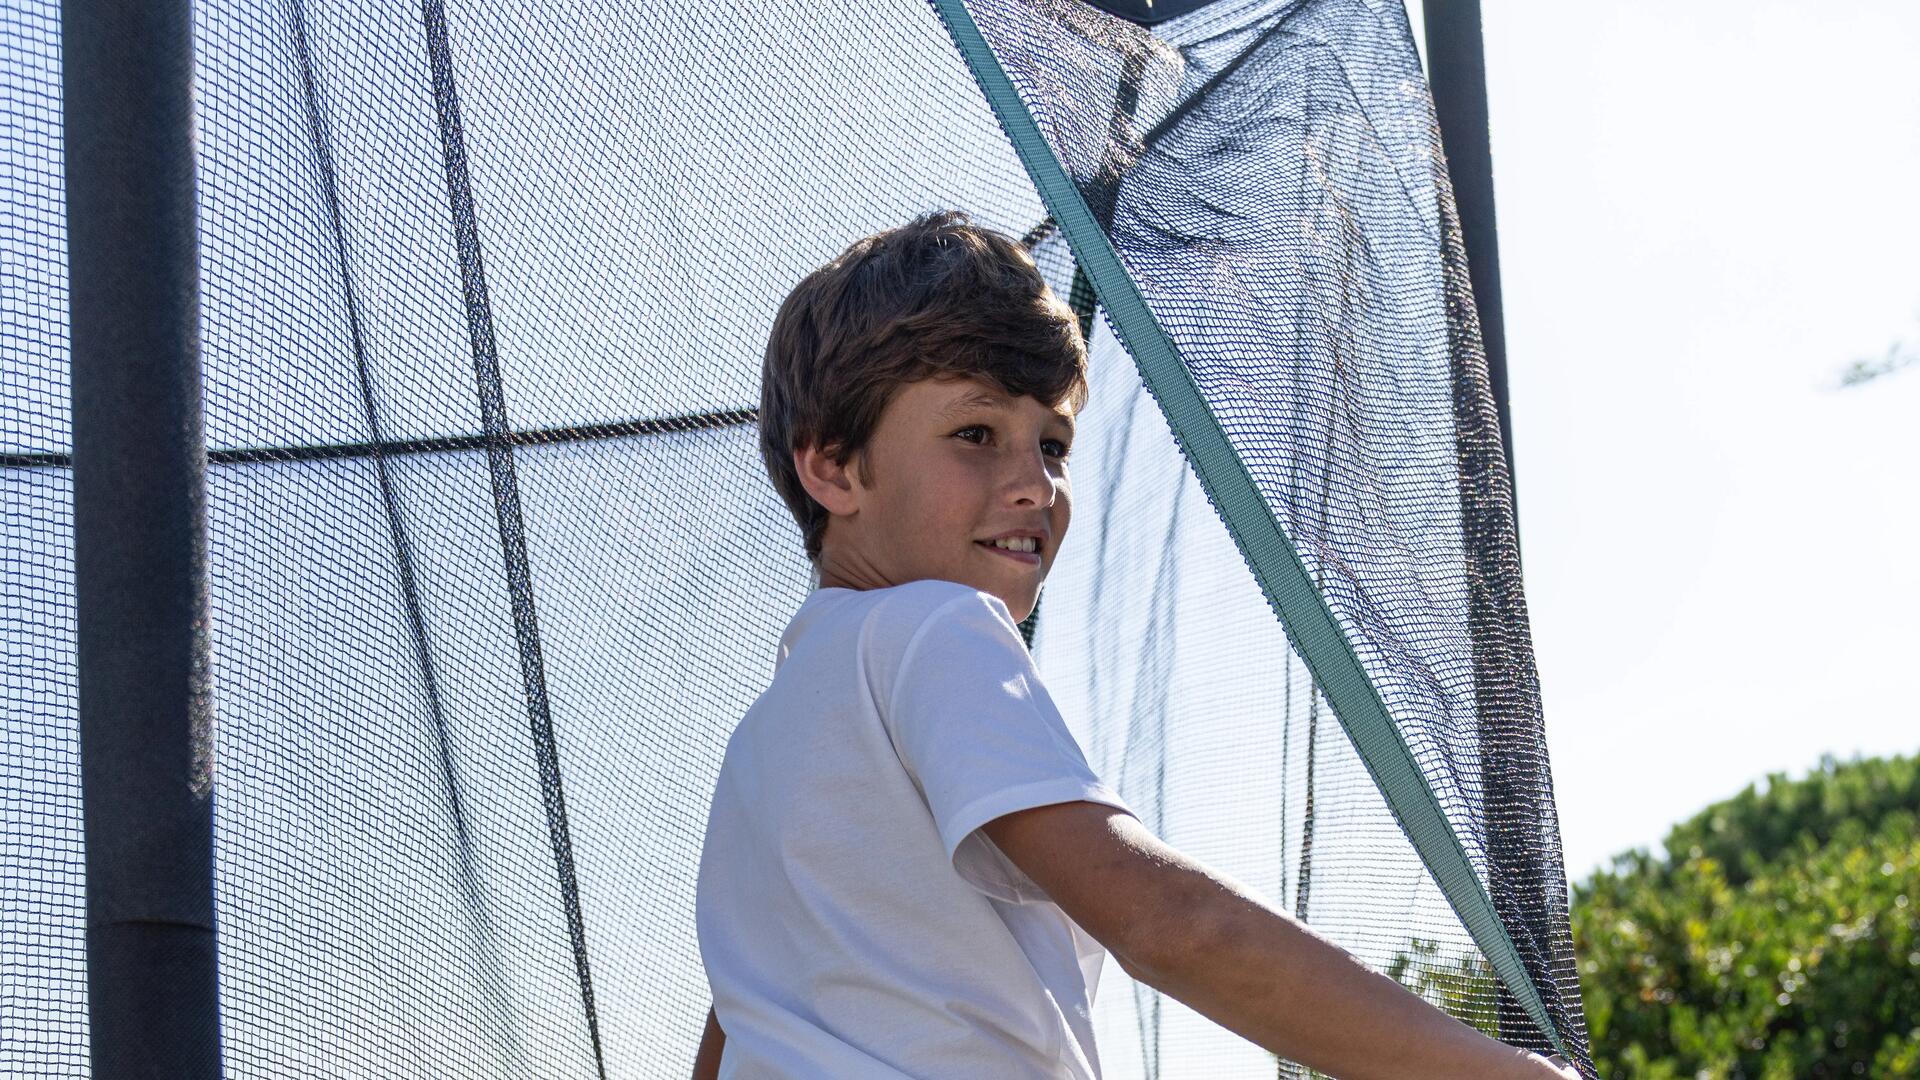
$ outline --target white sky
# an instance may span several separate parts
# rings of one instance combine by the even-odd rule
[[[1845,0],[1824,4],[1714,0],[1568,5],[1482,0],[1523,556],[1569,873],[1578,881],[1618,850],[1657,846],[1669,825],[1775,771],[1802,776],[1821,756],[1919,752],[1920,572],[1912,555],[1920,524],[1920,367],[1844,391],[1832,389],[1848,361],[1881,356],[1896,339],[1920,343],[1920,6],[1905,0]]]

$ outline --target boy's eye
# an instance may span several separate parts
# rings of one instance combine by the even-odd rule
[[[1065,460],[1070,454],[1070,446],[1062,440],[1050,439],[1043,441],[1042,446],[1050,448],[1046,452],[1051,456],[1060,460]],[[970,436],[977,433],[983,438],[990,434],[991,429],[984,425],[971,425],[953,432],[955,436],[968,438],[972,442]]]

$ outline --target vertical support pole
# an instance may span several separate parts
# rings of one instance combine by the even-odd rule
[[[1514,465],[1496,225],[1480,0],[1427,0],[1422,7],[1428,76],[1462,229],[1470,279],[1511,484]]]
[[[198,1080],[220,1076],[213,882],[212,753],[204,431],[201,407],[192,26],[189,0],[64,0],[62,12],[73,455],[77,672],[85,830],[91,1075],[97,1080]]]
[[[1499,270],[1480,0],[1426,0],[1423,11],[1429,77],[1457,218],[1492,406],[1487,411],[1473,389],[1472,346],[1461,320],[1448,316],[1454,363],[1463,531],[1469,579],[1468,621],[1473,648],[1486,850],[1494,886],[1490,899],[1549,1015],[1544,1019],[1514,995],[1511,982],[1497,986],[1494,1017],[1501,1040],[1536,1050],[1567,1049],[1589,1073],[1576,991],[1570,1001],[1561,991],[1574,983],[1566,920],[1564,867],[1543,833],[1553,814],[1537,681],[1521,583],[1517,501]],[[1492,461],[1494,446],[1485,411],[1497,425],[1500,462]],[[1462,267],[1449,268],[1449,292],[1455,295]]]

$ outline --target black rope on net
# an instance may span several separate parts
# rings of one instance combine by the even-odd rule
[[[1115,107],[1110,123],[1108,152],[1101,172],[1102,184],[1092,195],[1093,207],[1104,228],[1110,230],[1120,176],[1118,157],[1113,148],[1122,140],[1137,112],[1139,97],[1139,83],[1145,76],[1146,62],[1145,53],[1130,53],[1126,59],[1116,92]],[[1067,303],[1077,316],[1083,340],[1091,348],[1098,297],[1085,270],[1076,258]],[[1060,232],[1057,222],[1050,214],[1025,233],[1019,243],[1029,252]],[[1027,646],[1031,648],[1038,625],[1042,598],[1036,598],[1035,608],[1018,626]]]
[[[444,801],[456,833],[456,881],[478,947],[482,989],[511,1053],[524,1064],[525,1054],[508,988],[498,930],[490,913],[479,873],[479,857],[452,746],[451,727],[428,637],[415,567],[416,560],[388,463],[382,421],[373,390],[360,307],[343,220],[330,129],[322,107],[312,55],[305,0],[292,0],[287,12],[299,68],[308,131],[332,237],[361,402],[372,441],[366,445],[376,475],[396,563],[399,585],[415,662],[424,689]]]
[[[576,967],[583,1009],[599,1078],[605,1080],[606,1071],[558,756],[545,677],[521,507],[478,229],[442,0],[424,0],[423,17],[438,127],[442,146],[481,411],[504,564],[552,850]]]
[[[1047,216],[1025,233],[1020,241],[1021,246],[1026,250],[1031,251],[1040,244],[1058,232],[1058,224],[1051,216]]]
[[[482,450],[488,448],[490,435],[468,434],[400,440],[383,439],[377,433],[374,440],[352,443],[293,446],[236,448],[208,452],[209,465],[237,465],[389,457]],[[757,409],[744,409],[505,432],[499,438],[510,446],[522,447],[683,433],[746,425],[757,421]],[[0,453],[0,468],[70,468],[73,460],[70,453],[57,452]]]
[[[1319,721],[1320,690],[1316,680],[1310,684],[1307,722],[1305,783],[1303,815],[1299,852],[1299,868],[1296,886],[1295,915],[1301,922],[1308,922],[1309,903],[1316,818],[1315,809],[1315,778]]]
[[[1067,303],[1077,317],[1084,341],[1090,344],[1097,297],[1084,270],[1076,261]],[[1028,252],[1059,233],[1057,222],[1049,215],[1026,232],[1019,242]],[[1043,593],[1036,600],[1034,609],[1018,626],[1024,641],[1031,648],[1037,630]]]
[[[1140,668],[1149,681],[1146,692],[1136,689],[1127,740],[1130,746],[1143,742],[1153,750],[1154,771],[1148,801],[1148,826],[1157,834],[1165,833],[1167,797],[1166,770],[1166,726],[1175,652],[1175,603],[1180,591],[1181,547],[1176,542],[1182,520],[1182,497],[1188,486],[1184,469],[1174,488],[1151,595],[1149,621],[1140,652]],[[1160,1080],[1163,1045],[1163,994],[1135,985],[1136,1003],[1144,996],[1151,1008],[1138,1010],[1148,1080]],[[1122,781],[1127,780],[1123,765]]]
[[[1140,139],[1142,151],[1150,150],[1219,87],[1234,75],[1242,65],[1274,38],[1288,32],[1293,18],[1301,9],[1296,7],[1287,11],[1270,26],[1260,31],[1250,43],[1152,126]]]
[[[1023,235],[1020,241],[1022,248],[1030,252],[1040,244],[1058,233],[1057,223],[1049,214]],[[1018,628],[1027,646],[1031,649],[1038,624],[1041,599],[1045,596],[1043,591],[1028,616],[1018,624]],[[1083,334],[1091,322],[1091,310],[1082,315],[1076,305],[1076,314],[1080,315]],[[1074,280],[1076,291],[1085,276],[1076,262]]]

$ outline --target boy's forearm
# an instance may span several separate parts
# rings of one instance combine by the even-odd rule
[[[1236,889],[1212,891],[1189,925],[1208,927],[1134,975],[1269,1051],[1343,1080],[1456,1080],[1548,1080],[1565,1075],[1537,1057],[1494,1040],[1450,1016],[1283,913],[1272,910]]]

